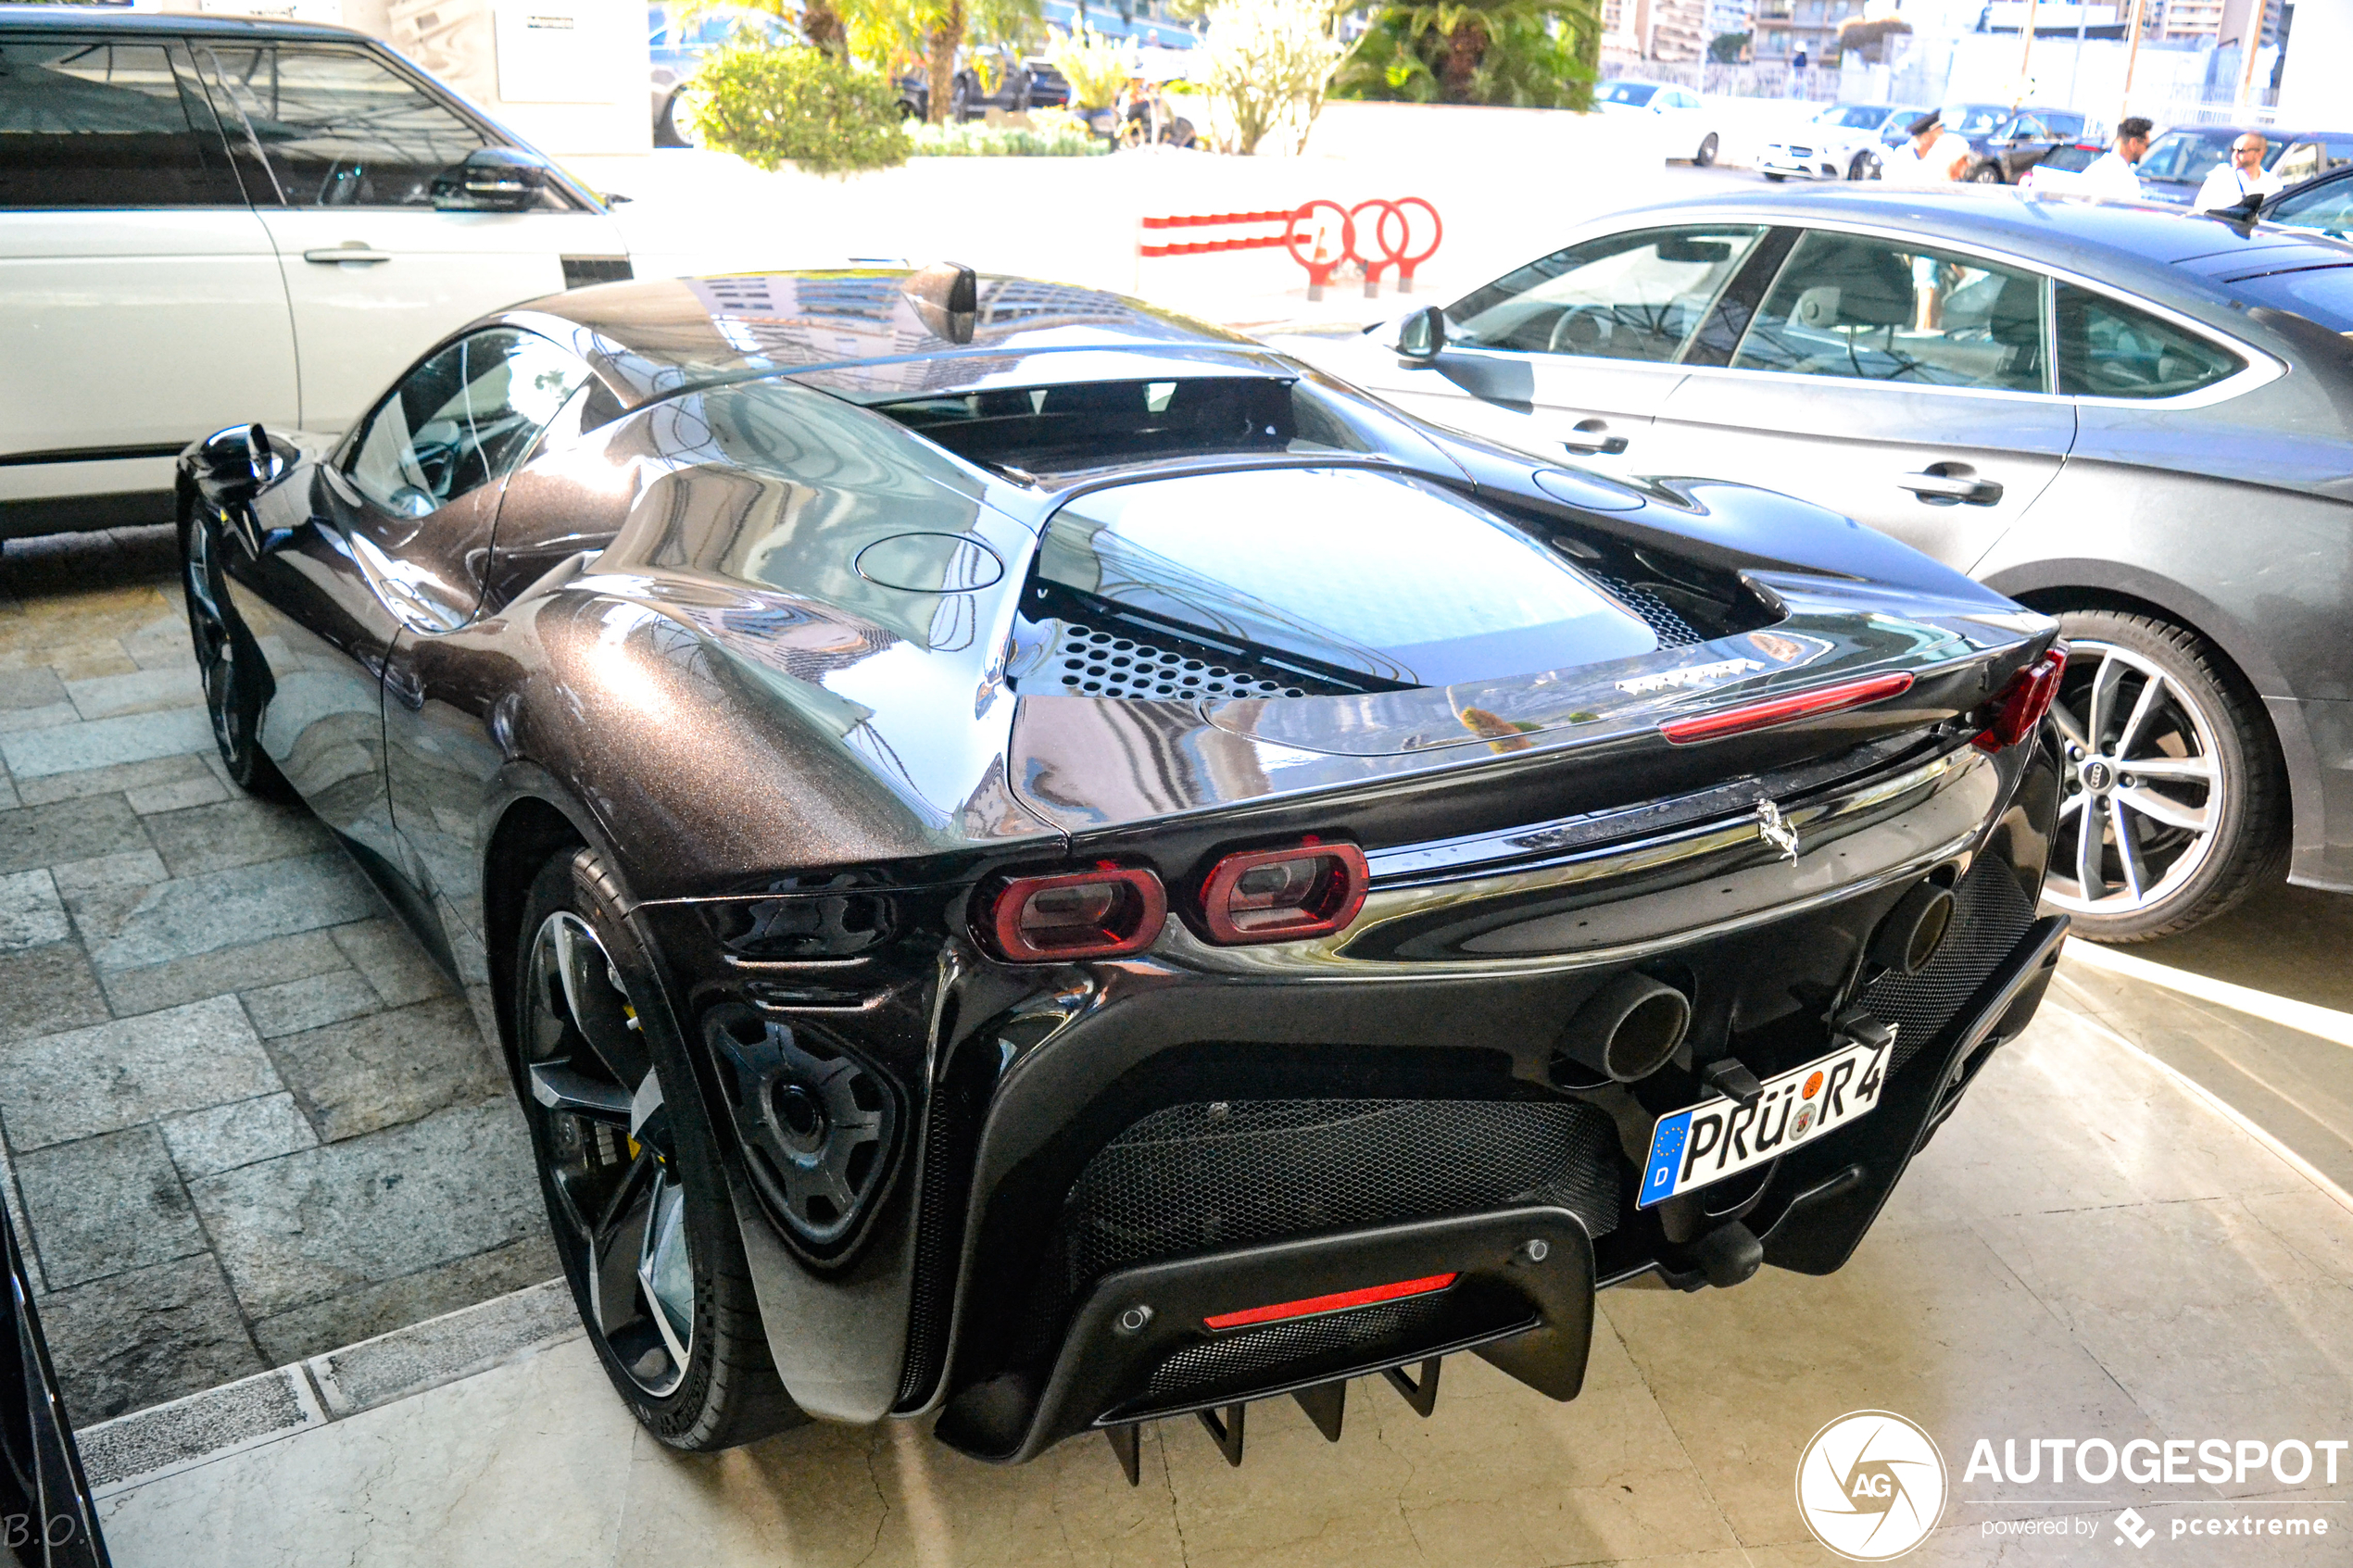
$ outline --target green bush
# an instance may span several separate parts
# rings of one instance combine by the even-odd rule
[[[903,164],[912,149],[892,87],[883,79],[845,67],[814,48],[747,42],[731,44],[710,58],[694,80],[696,132],[704,145],[735,154],[759,168],[771,170],[788,161],[809,172],[838,176]]]
[[[1112,151],[1114,143],[1094,135],[1079,119],[1063,110],[1033,110],[1029,127],[1001,126],[992,127],[980,122],[916,126],[912,129],[912,152],[917,157],[1087,157]]]
[[[1337,71],[1330,94],[1334,98],[1590,109],[1601,31],[1595,0],[1393,0],[1376,8],[1371,24]]]

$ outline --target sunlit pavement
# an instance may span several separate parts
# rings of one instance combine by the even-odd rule
[[[1961,1474],[1978,1438],[2247,1439],[2342,1437],[2353,1405],[2353,1204],[2332,1176],[2346,1168],[2353,1071],[2342,968],[2348,906],[2284,889],[2203,935],[2133,954],[2184,978],[2161,985],[2071,955],[2034,1028],[1990,1065],[1846,1270],[1821,1279],[1768,1271],[1731,1292],[1609,1292],[1583,1397],[1555,1405],[1466,1356],[1448,1362],[1435,1417],[1424,1422],[1378,1381],[1354,1385],[1342,1441],[1327,1446],[1288,1400],[1252,1407],[1246,1465],[1234,1471],[1189,1421],[1147,1429],[1142,1488],[1129,1491],[1102,1443],[1075,1440],[1025,1469],[991,1470],[933,1445],[919,1424],[807,1428],[719,1459],[681,1459],[639,1436],[578,1339],[486,1374],[107,1498],[104,1524],[123,1565],[484,1562],[620,1563],[689,1546],[701,1564],[1327,1563],[1788,1565],[1835,1562],[1807,1538],[1792,1502],[1793,1465],[1808,1436],[1842,1412],[1875,1407],[1910,1416],[1937,1438],[1954,1476],[1942,1530],[1907,1561],[1940,1563],[2107,1562],[2114,1514],[2130,1505],[2165,1537],[2174,1518],[2290,1515],[2330,1521],[2327,1538],[2237,1539],[2176,1561],[2309,1564],[2353,1562],[2353,1468],[2286,1488],[2260,1471],[2242,1485],[2016,1485]],[[2098,1532],[2059,1538],[1989,1534],[1988,1520],[2079,1515]]]

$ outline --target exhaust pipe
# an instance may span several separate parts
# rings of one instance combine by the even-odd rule
[[[1957,903],[1950,889],[1931,881],[1914,885],[1881,922],[1871,938],[1868,955],[1870,961],[1894,973],[1910,976],[1929,965],[1951,930]]]
[[[1667,1064],[1682,1043],[1692,1015],[1690,1001],[1681,992],[1650,976],[1630,972],[1618,977],[1589,999],[1572,1018],[1560,1054],[1618,1083],[1634,1083]]]

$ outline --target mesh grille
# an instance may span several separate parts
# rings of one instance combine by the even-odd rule
[[[1074,1297],[1104,1273],[1149,1262],[1343,1229],[1487,1211],[1524,1202],[1554,1203],[1576,1212],[1597,1238],[1614,1227],[1619,1211],[1617,1158],[1612,1123],[1601,1110],[1577,1103],[1416,1100],[1286,1100],[1203,1103],[1167,1108],[1139,1122],[1092,1159],[1072,1188],[1063,1224],[1064,1286]]]
[[[953,1078],[934,1092],[924,1155],[907,1351],[897,1402],[901,1408],[917,1405],[926,1398],[942,1373],[950,1324],[953,1289],[965,1210],[964,1196],[977,1121],[975,1090],[968,1083]]]
[[[1310,1358],[1390,1341],[1428,1344],[1448,1313],[1449,1304],[1442,1293],[1247,1330],[1184,1348],[1165,1359],[1153,1373],[1146,1394],[1156,1401],[1196,1388],[1250,1381]]]
[[[1652,589],[1615,578],[1596,576],[1596,580],[1644,621],[1665,649],[1694,645],[1705,640],[1686,620]]]
[[[2008,866],[1985,856],[1956,886],[1953,926],[1931,961],[1912,976],[1886,974],[1865,990],[1862,1002],[1874,1016],[1899,1026],[1892,1066],[1898,1071],[1944,1027],[2024,935],[2033,918],[2033,907]]]
[[[1065,621],[1058,623],[1053,647],[1041,665],[1043,675],[1068,694],[1127,699],[1199,697],[1270,697],[1331,694],[1347,688],[1285,671],[1269,671],[1224,664],[1116,633]]]

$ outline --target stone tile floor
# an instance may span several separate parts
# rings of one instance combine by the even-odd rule
[[[329,1349],[556,1274],[521,1119],[500,1070],[457,992],[307,811],[245,798],[219,770],[194,668],[170,529],[10,542],[0,558],[0,1153],[44,1321],[77,1424],[88,1424]]]

